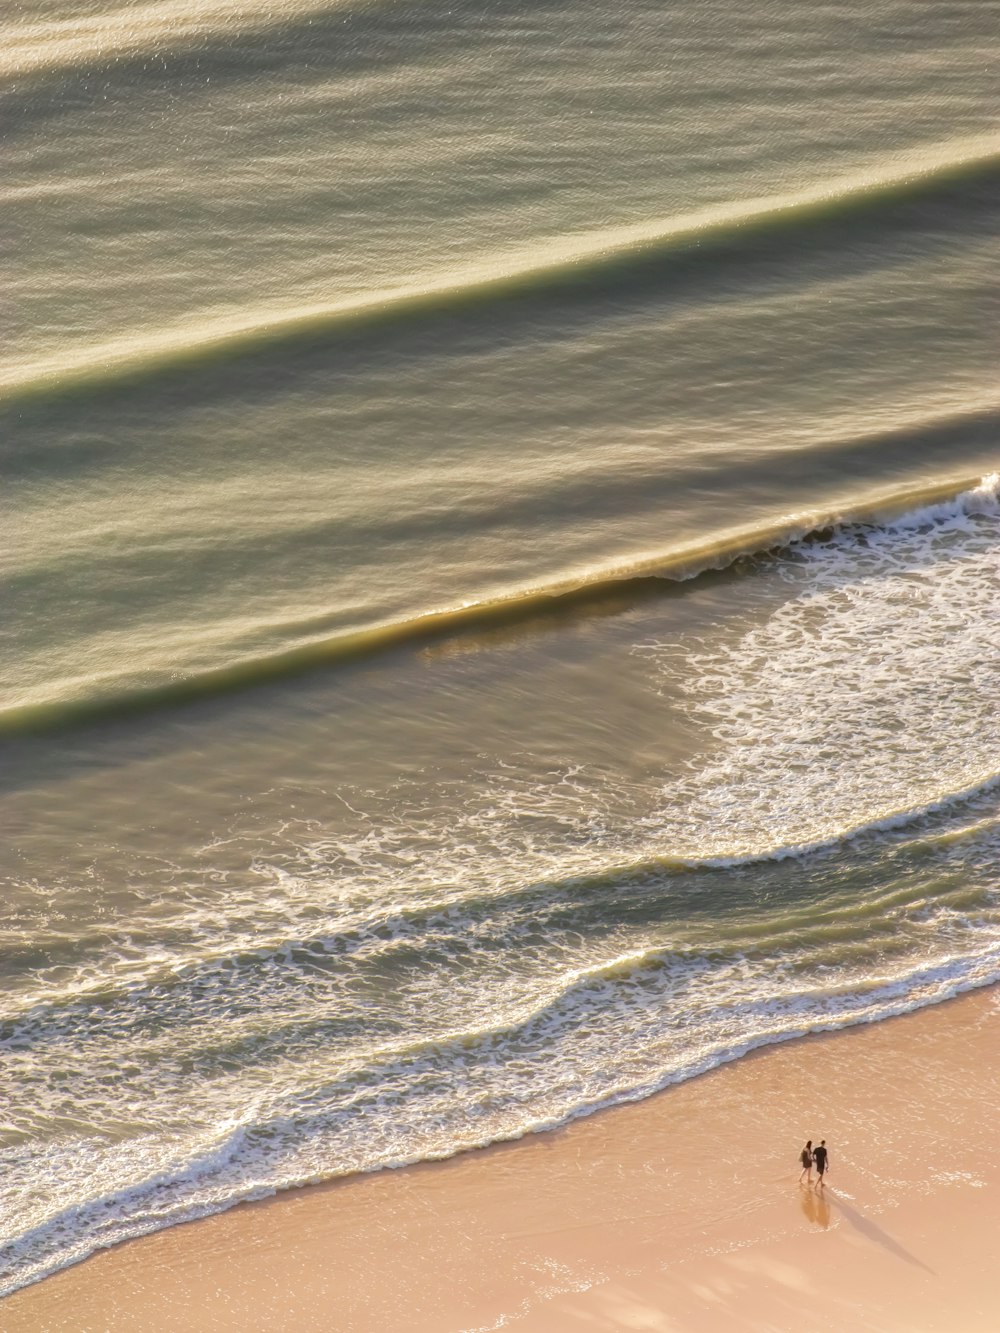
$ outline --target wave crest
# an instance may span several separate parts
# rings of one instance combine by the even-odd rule
[[[675,217],[661,218],[535,243],[529,251],[501,255],[439,275],[433,275],[340,300],[290,308],[267,308],[138,335],[133,333],[31,365],[0,378],[0,406],[73,393],[100,391],[283,349],[312,345],[337,335],[471,308],[507,299],[550,295],[558,290],[599,280],[617,284],[634,267],[696,252],[702,256],[729,246],[741,251],[765,238],[781,239],[822,223],[905,200],[926,198],[995,174],[1000,162],[1000,139],[994,136],[936,146],[902,156],[852,176],[828,180],[797,191],[711,206]]]
[[[400,648],[416,648],[600,605],[615,595],[626,606],[644,597],[661,595],[675,585],[731,566],[744,557],[786,551],[796,544],[818,545],[830,531],[851,542],[858,524],[890,523],[885,531],[901,534],[927,524],[947,525],[973,514],[995,514],[1000,506],[1000,477],[994,472],[975,483],[954,481],[868,500],[847,512],[813,512],[788,516],[771,526],[725,532],[711,540],[549,584],[413,616],[405,620],[369,626],[262,657],[244,659],[190,676],[143,688],[125,688],[108,695],[54,699],[0,709],[0,735],[31,734],[110,717],[125,717],[233,693],[316,670],[370,658]]]

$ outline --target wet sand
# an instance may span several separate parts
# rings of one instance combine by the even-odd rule
[[[1000,1304],[1000,1268],[993,1255],[1000,1222],[1000,1174],[989,1148],[1000,1102],[1000,989],[994,987],[903,1018],[768,1048],[696,1080],[548,1133],[452,1159],[306,1188],[116,1247],[0,1302],[0,1325],[6,1333],[184,1333],[285,1329],[369,1333],[452,1333],[506,1329],[535,1333],[606,1329],[683,1333],[746,1330],[763,1332],[993,1333]],[[798,1185],[797,1153],[806,1137],[828,1139],[832,1166],[825,1191]]]

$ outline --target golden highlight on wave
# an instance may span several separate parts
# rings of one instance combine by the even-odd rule
[[[269,3],[246,4],[243,0],[161,0],[153,3],[126,6],[108,11],[40,21],[5,20],[5,42],[0,52],[0,76],[10,78],[53,73],[144,54],[162,58],[165,51],[176,51],[211,37],[270,28],[293,20],[326,13],[337,6],[329,0],[285,0],[278,11]]]
[[[880,492],[860,499],[847,511],[789,514],[773,525],[723,531],[711,540],[666,551],[627,564],[580,573],[563,581],[519,589],[508,594],[417,614],[403,620],[363,627],[331,637],[322,636],[277,653],[238,661],[158,685],[125,689],[106,695],[59,698],[16,705],[0,711],[0,735],[34,734],[109,717],[126,717],[240,691],[314,671],[374,657],[398,648],[421,648],[466,636],[471,643],[479,633],[576,608],[597,605],[611,594],[654,595],[711,571],[723,571],[745,556],[776,553],[808,537],[857,524],[891,522],[903,517],[935,519],[935,506],[949,504],[975,512],[1000,504],[1000,474],[994,472],[982,478],[950,479],[903,492]],[[307,631],[308,626],[291,625],[289,631]]]
[[[282,347],[316,342],[342,331],[359,331],[404,320],[475,308],[482,303],[512,297],[544,294],[602,274],[614,274],[643,261],[790,232],[873,206],[915,199],[992,175],[1000,166],[1000,136],[992,135],[928,146],[873,164],[865,170],[784,193],[722,203],[675,216],[563,236],[441,273],[416,276],[395,285],[341,299],[290,308],[268,307],[207,319],[187,321],[146,333],[131,331],[104,342],[12,367],[0,376],[0,405],[145,381],[163,373],[193,371]]]

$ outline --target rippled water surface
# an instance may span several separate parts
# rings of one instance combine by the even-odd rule
[[[0,21],[7,277],[0,396],[9,558],[0,572],[0,791],[4,828],[0,1039],[4,1052],[0,1264],[9,1291],[110,1243],[306,1181],[433,1157],[542,1128],[683,1079],[763,1044],[929,1004],[1000,977],[998,503],[996,10],[992,4],[484,4],[26,3]]]

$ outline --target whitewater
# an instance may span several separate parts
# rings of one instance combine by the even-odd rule
[[[991,5],[875,4],[573,3],[101,3],[27,0],[0,21],[5,291],[0,393],[6,556],[0,567],[0,1035],[6,1091],[0,1135],[0,1290],[13,1291],[111,1244],[311,1182],[392,1168],[534,1133],[687,1080],[760,1047],[936,1004],[998,979],[1000,837],[996,287],[1000,187]]]

